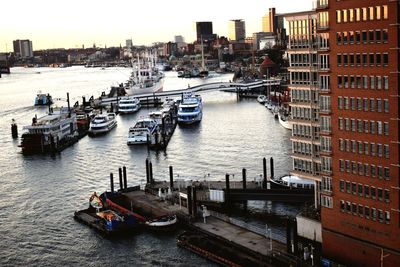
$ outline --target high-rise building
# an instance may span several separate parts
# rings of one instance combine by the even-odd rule
[[[14,40],[13,43],[14,53],[15,53],[17,57],[25,58],[29,58],[33,57],[33,52],[32,41],[31,41],[27,39],[25,40]]]
[[[216,37],[213,33],[213,29],[212,22],[196,22],[196,31],[197,41],[199,42],[201,41],[201,37],[204,41],[211,41],[215,40],[215,36]]]
[[[177,43],[184,43],[184,39],[183,36],[179,35],[178,35],[174,37],[174,42]]]
[[[231,20],[229,21],[228,36],[231,41],[238,41],[243,40],[246,38],[245,25],[245,21],[240,19],[236,19],[238,20]]]
[[[319,115],[321,125],[320,134],[321,147],[320,160],[322,164],[321,208],[323,256],[350,266],[400,266],[400,167],[399,148],[400,140],[399,93],[400,27],[399,1],[384,0],[366,1],[338,1],[318,0],[316,10],[318,17],[318,47],[319,69],[325,68],[330,71],[319,71],[320,94]],[[332,167],[329,172],[330,163]]]
[[[132,39],[127,39],[126,42],[126,48],[132,48],[133,46],[133,44]]]
[[[320,140],[321,136],[319,101],[319,95],[320,91],[318,79],[318,58],[316,41],[317,37],[316,29],[317,17],[315,11],[308,11],[304,12],[300,12],[285,14],[285,18],[288,22],[289,29],[289,40],[287,48],[289,60],[290,83],[288,87],[291,94],[291,101],[290,106],[291,110],[292,134],[292,149],[293,169],[291,174],[303,178],[313,180],[315,187],[315,206],[319,206],[319,191],[321,180],[321,171],[322,160]]]
[[[269,8],[268,14],[262,17],[262,31],[265,32],[272,32],[276,33],[276,32],[278,21],[277,22],[278,17],[277,17],[275,12],[275,8]]]

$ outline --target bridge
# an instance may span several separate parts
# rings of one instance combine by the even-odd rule
[[[242,92],[249,91],[253,89],[258,88],[265,86],[280,85],[282,80],[274,79],[267,80],[259,80],[252,82],[247,83],[227,82],[217,82],[198,85],[190,87],[183,89],[177,89],[173,90],[150,93],[145,93],[133,95],[140,100],[144,100],[153,98],[154,99],[162,97],[175,96],[179,96],[187,92],[197,93],[202,92],[215,91]],[[113,97],[101,98],[100,105],[104,106],[109,105],[118,101],[117,96]]]

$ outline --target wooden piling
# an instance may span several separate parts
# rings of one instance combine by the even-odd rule
[[[124,189],[123,188],[123,183],[122,172],[122,168],[119,168],[119,178],[120,190]]]
[[[149,174],[149,161],[147,157],[145,162],[146,166],[146,181],[148,185],[150,183]]]
[[[152,162],[150,160],[149,165],[149,180],[152,185],[154,183],[153,174],[152,166]]]
[[[197,190],[195,186],[193,188],[192,186],[193,196],[192,194],[193,202],[193,216],[196,217],[197,215]]]
[[[293,236],[294,252],[295,255],[297,255],[298,251],[298,242],[297,227],[297,223],[296,218],[293,218],[292,220]]]
[[[244,167],[242,170],[242,177],[243,189],[246,189],[247,184],[246,181],[246,170]]]
[[[18,128],[16,123],[14,122],[11,124],[11,128],[12,138],[17,138],[18,136]]]
[[[271,178],[270,176],[271,179],[274,178],[274,161],[272,156],[270,159],[270,168]]]
[[[170,187],[172,191],[174,187],[173,174],[173,166],[169,166],[170,183]]]
[[[229,174],[226,174],[226,183],[225,198],[225,203],[227,207],[230,207],[230,187]]]
[[[265,157],[263,159],[263,183],[262,183],[264,190],[267,186],[267,161]]]
[[[123,166],[123,173],[124,187],[123,185],[124,189],[127,189],[127,177],[126,166]]]
[[[193,187],[189,186],[187,188],[187,206],[189,215],[190,217],[193,213],[192,212],[192,188]]]
[[[286,251],[287,253],[291,253],[291,245],[292,241],[291,236],[291,221],[288,217],[286,220],[286,246],[287,244]]]
[[[110,173],[110,182],[111,192],[114,192],[114,184],[113,177],[113,173]]]

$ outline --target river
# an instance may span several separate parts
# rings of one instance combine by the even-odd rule
[[[31,124],[32,117],[44,115],[47,109],[33,106],[35,96],[39,90],[57,99],[57,105],[67,105],[65,100],[68,91],[72,103],[93,96],[97,97],[104,91],[108,92],[111,85],[116,85],[128,79],[130,70],[126,68],[108,68],[104,70],[97,68],[71,67],[67,68],[11,68],[12,75],[3,75],[0,79],[0,142],[1,146],[0,161],[0,211],[0,235],[2,239],[0,247],[0,266],[53,266],[57,265],[92,266],[114,265],[129,266],[214,266],[213,264],[175,245],[176,233],[161,235],[143,232],[117,240],[105,239],[90,228],[73,220],[73,211],[87,207],[89,197],[93,191],[102,192],[109,189],[109,172],[117,175],[119,167],[126,166],[129,186],[143,183],[145,179],[145,158],[152,160],[155,180],[169,180],[168,166],[173,165],[176,179],[199,179],[224,180],[225,172],[234,175],[233,180],[241,181],[241,169],[246,167],[248,179],[259,179],[262,172],[262,157],[274,157],[276,176],[287,174],[291,169],[290,150],[290,131],[284,129],[266,108],[254,99],[238,100],[235,94],[224,92],[212,92],[202,93],[203,103],[203,121],[194,127],[177,127],[166,150],[161,152],[149,151],[144,147],[126,145],[128,129],[140,117],[155,109],[142,108],[137,114],[118,116],[118,126],[106,135],[93,138],[87,136],[55,156],[43,155],[23,156],[19,147],[20,139],[12,139],[10,127],[13,118],[17,122],[20,137],[23,131],[21,126]],[[206,80],[177,78],[176,72],[167,72],[163,90],[180,89],[206,82],[226,82],[232,79],[232,74],[215,74]],[[253,201],[252,206],[257,209],[266,210],[280,214],[295,213],[298,208],[280,203]]]

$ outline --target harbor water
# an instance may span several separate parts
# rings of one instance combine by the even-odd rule
[[[0,184],[0,235],[2,239],[0,246],[0,266],[53,266],[58,265],[73,266],[101,266],[105,265],[140,266],[213,266],[213,264],[175,245],[175,233],[161,235],[147,232],[138,233],[116,240],[105,239],[93,230],[73,220],[73,212],[87,207],[90,195],[95,191],[102,192],[110,188],[109,181],[110,171],[117,177],[118,167],[127,166],[128,186],[145,183],[145,159],[151,160],[155,180],[169,180],[169,166],[173,166],[175,179],[190,180],[224,180],[226,172],[231,174],[231,180],[241,182],[241,168],[247,168],[247,180],[259,180],[262,173],[262,157],[274,157],[275,177],[287,174],[291,169],[290,150],[290,131],[284,129],[266,108],[254,99],[237,99],[236,94],[216,91],[203,93],[203,119],[200,124],[189,127],[177,127],[166,150],[157,152],[148,150],[146,146],[126,146],[128,130],[140,116],[145,116],[155,108],[142,108],[137,114],[117,116],[118,126],[104,136],[92,137],[87,136],[72,146],[55,155],[21,155],[20,140],[12,138],[10,129],[13,118],[17,124],[20,137],[23,132],[22,125],[29,125],[36,114],[39,118],[47,112],[46,108],[33,107],[35,97],[39,90],[52,96],[58,106],[67,106],[66,97],[69,92],[71,106],[77,101],[82,102],[82,95],[88,100],[90,96],[99,97],[103,91],[108,92],[111,85],[117,85],[127,80],[131,71],[127,68],[95,68],[71,67],[67,68],[13,68],[10,75],[3,75],[0,81]],[[167,72],[163,90],[181,89],[207,82],[227,82],[232,79],[232,74],[213,74],[207,79],[189,79],[177,78],[176,72]],[[297,206],[261,201],[252,201],[250,207],[280,214],[295,214]]]

